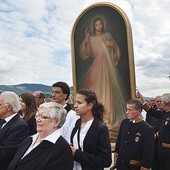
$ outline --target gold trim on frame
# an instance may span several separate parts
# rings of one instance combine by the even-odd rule
[[[132,35],[132,31],[130,23],[128,18],[124,11],[116,5],[111,3],[104,2],[102,3],[96,3],[91,5],[81,12],[81,13],[77,18],[73,26],[71,36],[71,47],[72,65],[72,69],[73,85],[74,93],[73,91],[74,96],[76,95],[77,91],[78,88],[76,70],[76,64],[78,65],[76,62],[77,48],[76,50],[77,45],[75,40],[80,40],[76,39],[75,34],[78,29],[76,29],[80,21],[79,29],[86,23],[84,19],[81,26],[81,19],[86,13],[88,16],[86,19],[88,18],[93,19],[89,17],[91,13],[88,14],[89,11],[92,12],[92,16],[94,17],[94,13],[93,12],[97,11],[98,6],[99,7],[107,7],[111,8],[115,12],[116,10],[116,15],[120,15],[116,18],[116,22],[120,17],[120,21],[121,20],[119,24],[123,23],[123,31],[122,31],[125,35],[124,39],[119,38],[121,39],[119,40],[126,40],[125,49],[122,50],[124,50],[124,54],[127,54],[128,58],[121,63],[124,64],[126,60],[126,66],[128,66],[128,73],[129,77],[126,77],[124,81],[128,78],[128,82],[129,83],[125,82],[124,83],[128,84],[128,100],[135,97],[136,89],[135,76],[134,61],[133,44]],[[115,123],[111,124],[111,126],[108,126],[110,131],[110,136],[111,142],[115,142],[116,140],[120,124],[120,121],[119,124]],[[104,16],[109,18],[113,15],[111,10],[111,13],[109,8],[109,13],[105,12],[107,11],[105,10]],[[127,76],[124,72],[125,71],[122,72],[123,76]],[[120,109],[122,109],[122,106],[120,106]],[[125,106],[123,104],[123,107],[127,107]],[[123,118],[122,116],[121,121]],[[111,120],[111,117],[110,119],[107,120]],[[94,11],[91,10],[95,9],[94,10]]]
[[[117,11],[122,17],[125,22],[127,34],[127,43],[128,47],[129,61],[130,77],[131,91],[131,98],[134,98],[135,96],[136,90],[135,92],[136,84],[135,77],[134,60],[133,44],[132,35],[132,31],[130,23],[128,18],[126,14],[121,8],[116,5],[112,3],[103,2],[101,3],[95,3],[91,5],[84,9],[81,13],[77,18],[72,29],[71,38],[71,47],[72,65],[72,74],[73,82],[74,96],[75,96],[77,92],[76,74],[75,57],[75,52],[74,35],[77,24],[83,15],[90,10],[94,8],[102,6],[103,7],[110,7]]]

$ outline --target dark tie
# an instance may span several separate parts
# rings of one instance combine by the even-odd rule
[[[5,122],[6,123],[7,122],[3,119],[0,119],[0,130]]]

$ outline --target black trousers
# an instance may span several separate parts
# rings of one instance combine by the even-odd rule
[[[161,159],[160,157],[160,170],[170,170],[170,160]]]
[[[117,166],[117,170],[140,170],[141,166],[134,165],[126,164],[120,164]]]
[[[154,151],[153,159],[152,166],[152,170],[161,170],[160,167],[160,158],[158,156],[158,152],[156,151]]]

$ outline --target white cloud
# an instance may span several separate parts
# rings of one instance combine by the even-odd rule
[[[91,4],[101,2],[96,0],[78,0],[70,1],[66,0],[60,1],[52,0],[48,1],[44,0],[31,0],[27,1],[23,0],[13,0],[9,1],[0,1],[0,44],[1,48],[0,61],[0,80],[1,84],[35,83],[40,83],[50,85],[57,81],[65,81],[72,86],[71,49],[71,45],[70,41],[72,28],[79,14]],[[170,72],[170,51],[169,53],[170,44],[169,40],[170,36],[169,32],[170,28],[169,21],[170,15],[169,10],[170,2],[167,0],[159,0],[155,1],[151,0],[144,1],[138,0],[111,0],[110,2],[115,4],[121,8],[127,15],[130,21],[132,29],[135,61],[136,79],[136,85],[143,94],[147,96],[154,96],[170,91],[170,78],[169,80]],[[104,0],[103,2],[108,2]]]

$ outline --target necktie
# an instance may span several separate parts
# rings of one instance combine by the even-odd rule
[[[6,123],[7,122],[3,119],[0,119],[0,130],[5,122]]]

